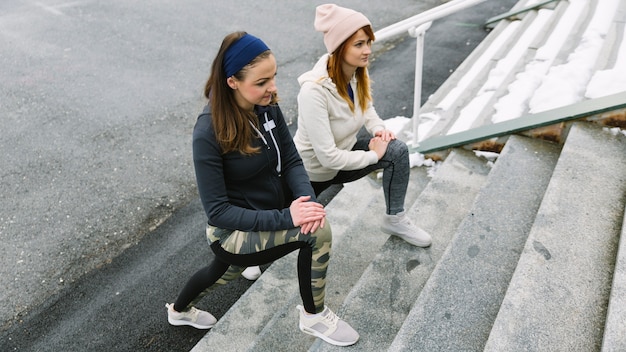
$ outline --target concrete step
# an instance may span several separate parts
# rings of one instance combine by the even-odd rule
[[[602,352],[611,352],[626,351],[626,326],[624,317],[626,317],[626,212],[625,212],[623,221],[617,258],[615,268],[613,275],[613,281],[603,339]]]
[[[568,351],[585,351],[600,350],[620,233],[626,204],[626,137],[620,134],[614,135],[593,124],[580,122],[572,126],[523,251],[486,345],[485,351],[555,350]]]
[[[422,291],[389,350],[394,351],[441,351],[480,350],[487,340],[491,324],[495,318],[529,231],[559,155],[560,145],[519,136],[512,136],[488,176],[487,181],[478,194],[470,210],[456,231],[453,238]]]
[[[339,222],[345,223],[352,219],[352,225],[348,228],[339,230],[333,226],[334,239],[332,255],[329,266],[327,280],[326,304],[342,318],[344,314],[342,304],[373,258],[380,251],[380,247],[390,237],[379,230],[380,222],[385,211],[383,192],[379,180],[375,173],[360,182],[345,184],[343,189],[328,205],[329,219],[334,224]],[[318,340],[299,331],[297,324],[299,318],[295,306],[302,303],[299,294],[295,294],[284,309],[284,313],[268,324],[254,342],[252,349],[256,351],[274,351],[289,345],[289,350],[297,351],[306,350]],[[411,203],[422,191],[429,179],[425,168],[412,168],[411,179],[406,202]],[[362,208],[355,207],[355,202],[361,202],[362,191],[364,187],[373,187],[375,191],[370,205]],[[342,196],[342,192],[353,193],[350,197]],[[345,214],[346,220],[338,217],[339,213]]]
[[[341,309],[341,316],[351,323],[361,336],[359,343],[352,347],[338,347],[327,344],[319,340],[311,347],[312,351],[352,350],[357,351],[381,351],[386,349],[404,320],[417,296],[446,247],[460,221],[469,210],[475,196],[485,180],[490,169],[485,160],[477,157],[471,152],[463,150],[455,150],[443,162],[430,182],[407,213],[415,223],[433,235],[433,244],[427,249],[415,247],[393,236],[389,238],[345,299]]]
[[[220,346],[220,351],[265,350],[278,350],[287,346],[296,350],[306,349],[316,339],[300,332],[297,326],[298,318],[295,305],[301,303],[298,291],[297,272],[296,265],[297,253],[293,253],[285,257],[275,261],[191,351],[197,352],[213,350],[213,346]],[[328,272],[326,300],[327,305],[337,312],[344,298],[389,236],[379,231],[380,220],[385,212],[385,205],[379,182],[374,175],[346,184],[327,206],[328,220],[333,230],[333,250]],[[412,194],[419,194],[429,179],[426,168],[412,168],[410,187]],[[406,201],[412,201],[416,196],[412,196]]]

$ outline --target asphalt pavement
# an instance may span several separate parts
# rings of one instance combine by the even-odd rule
[[[2,252],[0,275],[0,351],[188,351],[205,333],[189,327],[176,328],[167,325],[164,304],[173,300],[189,276],[212,259],[204,238],[205,215],[197,198],[191,158],[191,130],[204,101],[200,95],[212,59],[225,33],[242,29],[262,38],[274,50],[279,66],[278,83],[282,109],[295,132],[297,76],[311,67],[324,50],[321,35],[312,29],[315,6],[324,2],[253,2],[151,1],[65,2],[49,0],[34,2],[7,0],[0,4],[0,152],[0,240]],[[517,1],[490,0],[472,9],[435,22],[426,35],[423,100],[436,89],[486,35],[481,25],[485,19],[509,10]],[[383,118],[412,115],[415,44],[412,37],[402,36],[394,40],[395,48],[378,51],[370,69],[377,111]],[[341,1],[337,4],[362,11],[378,29],[440,4],[440,0],[392,1],[380,2]],[[206,296],[200,306],[220,318],[251,283],[242,278]]]

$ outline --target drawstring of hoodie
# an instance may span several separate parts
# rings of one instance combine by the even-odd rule
[[[277,160],[276,170],[280,177],[282,170],[281,153],[277,142],[272,132],[273,127],[270,127],[270,122],[268,118],[267,112],[264,113],[265,122],[264,126],[266,126],[265,128],[269,133],[275,147],[278,161]],[[249,120],[249,122],[253,129],[257,132],[258,136],[262,139],[267,148],[270,149],[269,145],[266,139],[259,129]]]
[[[264,117],[265,115],[265,119],[266,125],[265,123],[266,128],[269,132],[272,140],[276,149],[278,162],[277,163],[276,170],[279,175],[281,174],[282,168],[281,155],[280,150],[278,146],[278,144],[272,132],[273,128],[269,127],[269,122],[267,114],[267,112],[265,112]]]

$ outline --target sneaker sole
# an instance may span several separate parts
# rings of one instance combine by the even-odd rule
[[[408,239],[403,236],[387,230],[381,227],[381,231],[386,234],[395,236],[400,238],[408,243],[413,245],[416,246],[424,248],[431,246],[432,242],[432,241],[425,242],[423,241],[417,241],[413,239]]]
[[[299,327],[301,331],[305,333],[319,338],[333,345],[345,347],[343,346],[349,346],[355,344],[358,340],[344,342],[340,341],[334,340],[327,336],[322,334],[315,330],[310,329],[306,327],[299,323]]]
[[[201,329],[203,330],[212,328],[216,324],[208,325],[200,325],[192,322],[177,320],[172,319],[168,316],[168,321],[170,325],[177,326],[191,326],[197,329]]]

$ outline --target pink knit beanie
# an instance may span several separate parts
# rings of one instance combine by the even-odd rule
[[[361,28],[367,25],[371,25],[370,21],[362,13],[346,8],[338,6],[334,4],[324,4],[316,7],[316,14],[314,24],[315,30],[324,33],[324,43],[329,53],[333,53],[342,43]]]

